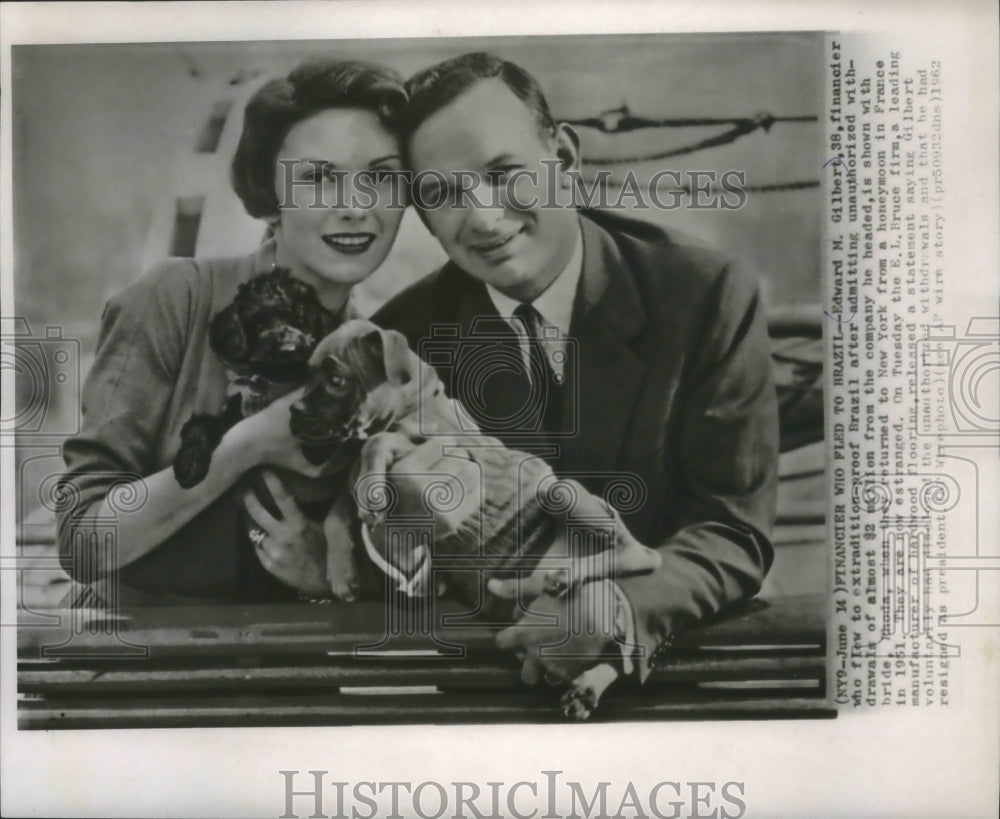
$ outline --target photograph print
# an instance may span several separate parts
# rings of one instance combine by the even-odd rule
[[[826,681],[827,548],[821,291],[821,35],[741,33],[11,46],[14,317],[4,319],[3,353],[16,371],[14,417],[4,419],[3,441],[16,455],[18,584],[18,724],[21,729],[328,725],[832,717]]]

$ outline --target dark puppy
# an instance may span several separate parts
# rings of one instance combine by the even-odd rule
[[[302,400],[291,408],[291,430],[309,459],[320,464],[351,441],[364,441],[352,480],[361,520],[361,545],[345,531],[327,531],[328,579],[336,596],[356,588],[362,549],[409,594],[432,594],[439,584],[431,580],[431,553],[476,558],[475,569],[435,572],[434,580],[443,580],[449,592],[471,606],[514,609],[517,600],[482,600],[484,580],[526,570],[531,574],[514,580],[516,597],[524,601],[542,594],[561,596],[587,580],[655,570],[661,556],[635,541],[610,507],[574,481],[559,480],[543,460],[507,449],[494,439],[470,433],[467,423],[458,426],[460,408],[447,398],[434,371],[412,352],[399,332],[381,330],[368,321],[347,321],[319,344],[309,362],[313,373]],[[400,519],[427,517],[429,489],[442,487],[452,481],[453,496],[467,496],[472,501],[435,514],[434,544],[387,535],[386,513]],[[567,714],[585,719],[618,673],[612,665],[601,664],[570,683],[563,703]],[[393,471],[393,466],[429,438],[437,437],[460,457],[451,455]],[[467,490],[469,482],[483,478],[483,497]],[[369,497],[394,498],[395,507],[367,503]]]
[[[227,430],[239,421],[304,383],[309,375],[309,359],[318,342],[334,329],[338,320],[320,303],[314,287],[294,277],[289,270],[280,268],[258,275],[240,286],[231,304],[214,316],[208,329],[211,348],[229,370],[231,379],[225,404],[218,414],[194,414],[181,429],[181,445],[174,461],[174,474],[181,487],[190,488],[202,481],[207,473],[213,452]]]

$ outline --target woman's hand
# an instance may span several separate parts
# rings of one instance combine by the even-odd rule
[[[256,536],[252,538],[258,558],[265,569],[283,582],[301,591],[313,594],[329,594],[330,587],[327,577],[327,546],[322,524],[305,516],[294,499],[274,473],[263,469],[262,476],[280,512],[280,519],[271,515],[252,491],[247,491],[243,497],[244,507],[258,529]]]
[[[312,464],[304,456],[298,443],[292,435],[290,425],[290,408],[304,395],[304,388],[299,388],[273,402],[259,412],[245,418],[232,427],[227,435],[234,438],[238,446],[245,449],[251,462],[247,467],[266,465],[280,467],[313,478],[324,475],[324,464]]]

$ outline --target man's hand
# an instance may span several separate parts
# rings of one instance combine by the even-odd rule
[[[271,515],[252,491],[247,491],[243,496],[243,503],[256,528],[251,534],[257,556],[264,568],[280,580],[298,590],[313,594],[325,594],[331,590],[327,580],[327,557],[326,538],[321,524],[306,517],[278,477],[270,470],[263,470],[262,477],[280,512],[281,518]]]
[[[611,663],[617,666],[622,660],[621,648],[616,641],[616,600],[613,583],[599,581],[586,583],[574,589],[572,593],[559,597],[543,595],[535,599],[524,616],[514,625],[500,632],[496,638],[499,648],[513,650],[523,661],[521,677],[526,684],[533,685],[543,679],[553,685],[567,685],[598,664]]]

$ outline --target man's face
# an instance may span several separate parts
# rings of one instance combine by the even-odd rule
[[[565,171],[576,168],[577,156],[575,141],[565,126],[549,139],[540,134],[534,115],[500,79],[480,80],[451,103],[424,121],[410,138],[410,153],[419,202],[427,225],[454,262],[471,275],[518,300],[531,300],[544,291],[570,260],[578,229],[575,209],[557,203],[571,201],[566,192],[573,181]]]

